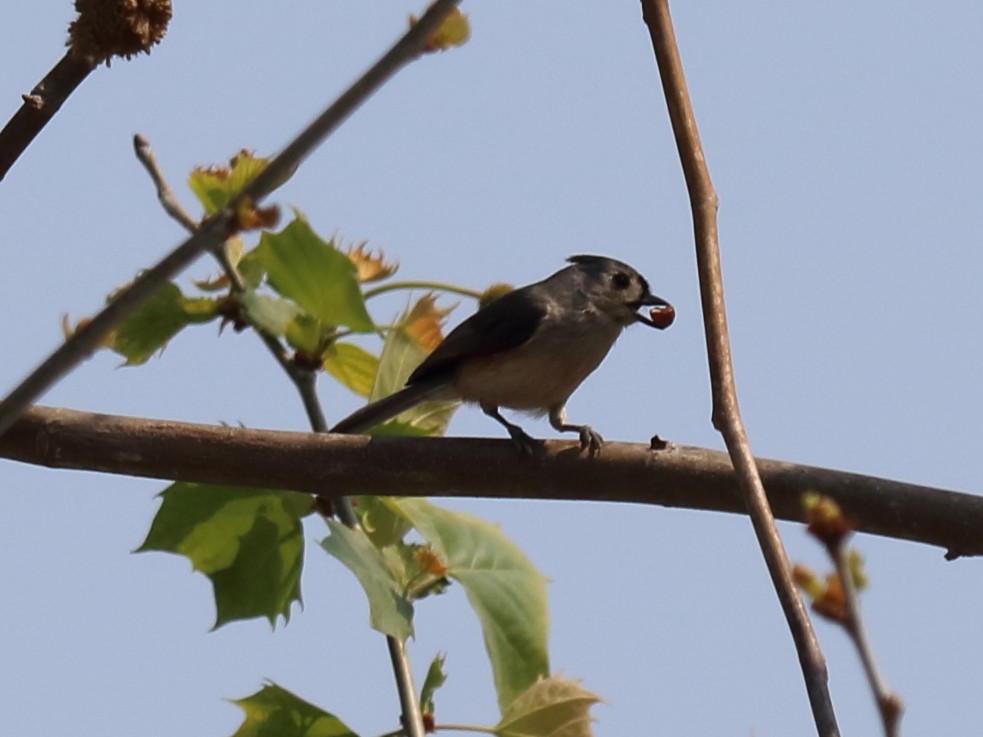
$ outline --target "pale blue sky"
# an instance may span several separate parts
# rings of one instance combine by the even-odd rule
[[[872,1],[867,3],[674,3],[677,33],[720,205],[721,244],[741,405],[756,454],[968,491],[979,490],[983,464],[978,442],[982,254],[978,225],[983,119],[983,5]],[[570,417],[590,422],[609,439],[644,441],[655,432],[676,442],[714,447],[688,206],[649,43],[637,2],[465,2],[475,33],[467,47],[418,61],[373,99],[310,159],[275,199],[304,209],[316,230],[386,249],[408,278],[438,278],[481,288],[494,280],[526,283],[550,274],[573,252],[601,252],[630,262],[677,308],[678,320],[665,334],[634,328],[569,403]],[[9,735],[227,735],[241,717],[224,699],[248,695],[268,678],[335,713],[366,737],[395,727],[396,708],[382,638],[367,628],[367,609],[353,577],[313,549],[304,578],[305,609],[274,634],[259,620],[208,633],[214,614],[207,581],[173,555],[133,555],[154,513],[160,483],[0,463],[0,723]],[[382,52],[423,3],[246,2],[177,3],[170,33],[154,54],[93,73],[0,185],[5,287],[0,294],[0,393],[8,390],[60,340],[60,316],[92,313],[106,293],[170,250],[183,234],[162,213],[130,147],[133,132],[146,134],[184,203],[194,204],[181,183],[191,166],[223,160],[243,146],[271,154]],[[551,579],[552,665],[602,695],[597,735],[809,735],[813,729],[794,651],[746,518],[713,514],[584,504],[448,502],[499,522]],[[873,583],[862,603],[885,676],[907,702],[904,734],[977,735],[983,718],[980,562],[944,562],[940,549],[859,536]],[[45,403],[115,413],[295,429],[306,427],[299,400],[255,339],[208,326],[179,337],[161,358],[139,369],[116,370],[117,357],[99,354],[46,396]],[[476,624],[459,591],[420,606],[411,652],[420,675],[435,651],[447,651],[450,680],[437,701],[442,721],[494,722],[495,700]],[[0,29],[0,118],[6,118],[60,55],[72,4],[12,3]],[[819,622],[843,734],[877,734],[880,722],[843,633]],[[782,525],[792,558],[822,566],[822,555],[798,526]],[[466,408],[451,425],[453,434],[501,436],[500,427]],[[322,397],[332,420],[356,406],[356,399],[322,380]],[[204,259],[189,272],[197,277],[215,270]],[[538,435],[553,436],[547,425],[526,422]]]

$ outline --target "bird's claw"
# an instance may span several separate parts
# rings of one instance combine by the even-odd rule
[[[521,428],[515,425],[509,425],[508,431],[512,440],[523,454],[529,456],[533,455],[536,449],[541,445],[541,441],[538,441],[530,436]]]
[[[589,454],[593,455],[599,452],[604,442],[601,435],[588,425],[584,425],[579,427],[579,434],[581,450],[588,450]]]

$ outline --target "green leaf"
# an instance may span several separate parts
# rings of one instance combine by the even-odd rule
[[[369,397],[370,401],[375,401],[402,389],[413,370],[427,357],[427,351],[402,328],[413,311],[412,307],[402,315],[395,326],[386,335],[373,387]],[[429,402],[421,403],[401,414],[391,422],[369,431],[373,435],[397,435],[408,434],[443,435],[452,416],[459,404],[455,402]],[[398,428],[407,426],[419,432],[404,433]]]
[[[203,207],[206,213],[210,215],[225,207],[250,182],[267,166],[269,159],[256,157],[251,152],[243,150],[231,159],[229,168],[220,167],[198,168],[194,169],[188,179],[188,185]],[[291,172],[271,189],[276,189],[289,179]]]
[[[245,714],[244,721],[233,737],[358,737],[355,733],[338,718],[275,684],[269,684],[253,695],[233,701]]]
[[[307,313],[300,312],[286,324],[284,336],[290,346],[296,350],[311,356],[319,354],[330,341],[330,335],[323,327],[319,320]]]
[[[126,359],[125,365],[139,365],[144,363],[155,353],[163,350],[169,340],[187,325],[209,321],[218,317],[219,301],[208,298],[186,298],[176,284],[168,282],[122,322],[113,335],[111,348]]]
[[[379,367],[380,360],[360,347],[349,343],[334,343],[326,353],[323,360],[324,370],[346,387],[355,393],[364,397],[368,397],[372,390]]]
[[[367,595],[370,611],[370,625],[375,629],[402,641],[413,635],[413,606],[404,594],[404,585],[397,577],[384,556],[372,543],[363,530],[353,530],[333,520],[327,519],[330,535],[321,542],[323,548],[353,572]]]
[[[602,700],[598,696],[582,688],[578,682],[554,676],[537,681],[505,710],[499,723],[493,730],[500,737],[592,737],[590,707]]]
[[[434,698],[435,692],[447,681],[447,675],[444,669],[444,665],[446,658],[446,654],[438,654],[431,663],[421,690],[420,703],[421,711],[426,714],[435,714],[435,705]]]
[[[258,252],[259,247],[257,246],[242,255],[237,264],[237,269],[244,284],[247,288],[256,289],[259,287],[266,275],[265,268]]]
[[[290,322],[301,314],[301,310],[295,303],[283,298],[258,293],[252,290],[245,290],[238,298],[250,323],[267,333],[276,336],[283,336]]]
[[[504,711],[524,690],[549,673],[547,648],[548,618],[545,579],[518,548],[495,526],[475,517],[439,508],[422,499],[402,499],[397,501],[416,529],[441,557],[448,569],[447,575],[461,584],[481,624],[486,647],[492,666],[500,708]]]
[[[304,544],[301,519],[313,509],[312,498],[302,494],[273,490],[219,486],[176,482],[161,493],[163,501],[145,540],[136,552],[154,550],[175,553],[188,557],[194,569],[208,576],[213,585],[217,611],[215,628],[234,620],[265,616],[274,627],[279,615],[288,621],[292,601],[301,602],[300,581]]]
[[[357,500],[356,510],[358,514],[360,525],[375,546],[380,548],[400,542],[411,528],[411,524],[400,508],[397,502],[390,497],[360,496]]]
[[[324,325],[343,325],[359,332],[374,331],[374,325],[366,310],[363,296],[357,278],[357,269],[349,258],[330,243],[323,241],[303,218],[299,216],[279,233],[264,232],[256,252],[266,271],[271,286],[282,295],[294,301],[307,312],[321,320]]]

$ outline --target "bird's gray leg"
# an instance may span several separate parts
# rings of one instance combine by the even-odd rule
[[[501,415],[497,406],[493,405],[486,405],[482,404],[481,407],[484,413],[497,421],[506,428],[510,436],[522,452],[531,455],[538,442],[530,436],[519,426],[509,422]]]
[[[576,432],[579,434],[581,449],[588,449],[592,454],[599,451],[604,441],[600,434],[588,425],[577,425],[567,423],[566,416],[565,407],[561,405],[550,410],[549,417],[549,421],[552,427],[560,432]]]

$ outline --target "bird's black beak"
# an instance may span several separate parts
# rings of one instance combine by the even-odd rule
[[[660,330],[669,327],[673,322],[675,318],[675,311],[672,305],[666,301],[654,295],[646,294],[639,302],[639,307],[646,306],[651,308],[648,316],[636,313],[636,320],[649,326]]]

